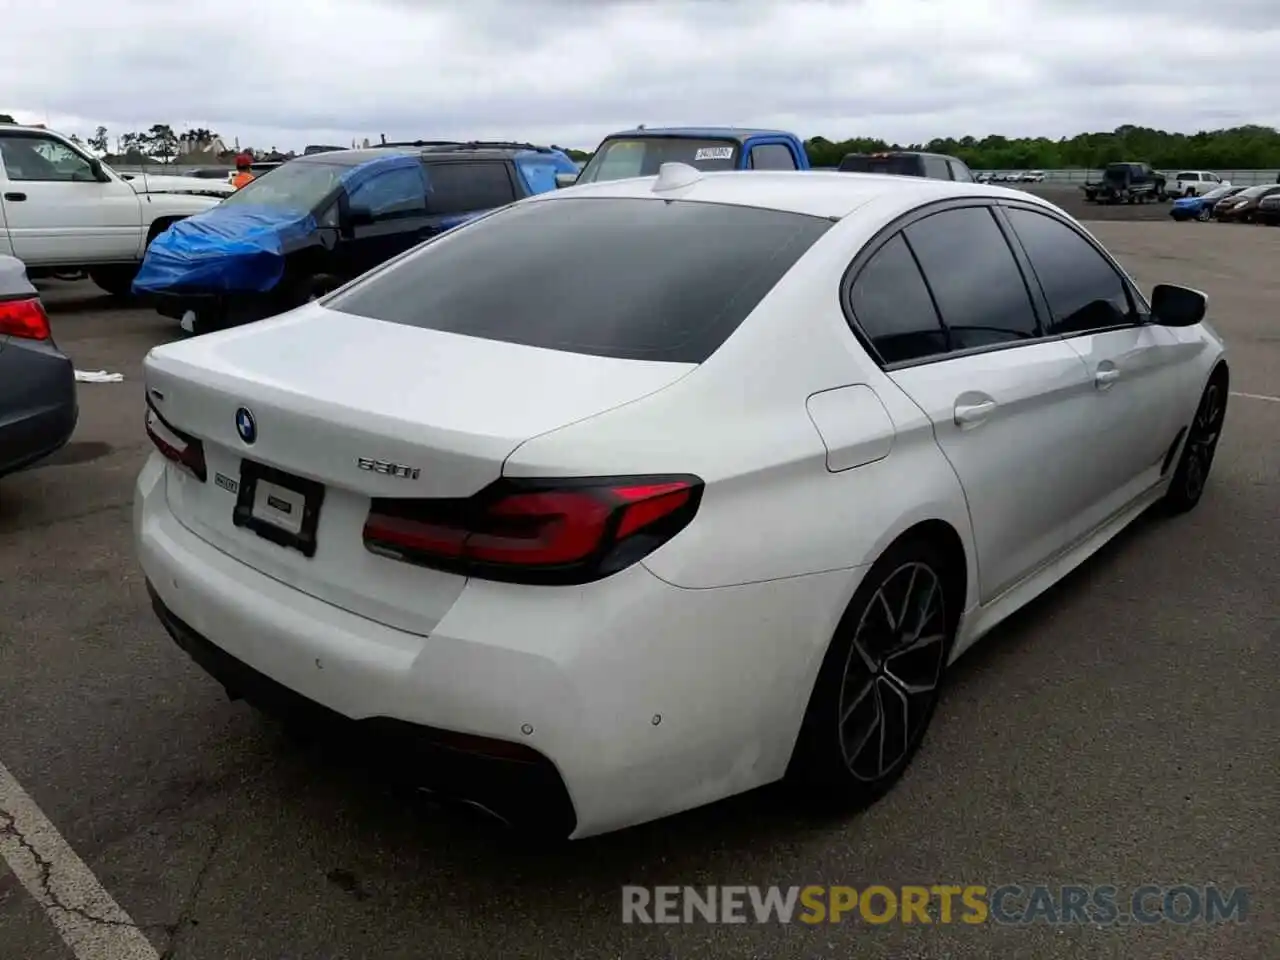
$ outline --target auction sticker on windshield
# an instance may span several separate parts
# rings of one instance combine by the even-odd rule
[[[704,147],[697,149],[694,157],[695,161],[713,160],[728,160],[732,159],[734,147],[730,146],[719,146],[715,147]]]

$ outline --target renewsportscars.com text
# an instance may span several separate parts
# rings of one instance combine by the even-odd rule
[[[708,886],[627,886],[622,888],[622,918],[624,923],[837,923],[844,922],[924,924],[1081,924],[1089,926],[1242,923],[1248,919],[1248,889],[1206,885],[1143,885],[1126,889],[1111,885],[1051,885],[1022,883],[993,886],[950,884],[894,886]]]

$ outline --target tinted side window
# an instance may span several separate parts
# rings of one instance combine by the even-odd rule
[[[1052,313],[1050,333],[1071,334],[1112,327],[1131,322],[1134,315],[1126,286],[1115,269],[1090,243],[1068,226],[1046,215],[1022,209],[1009,209],[1009,218],[1029,258]]]
[[[606,357],[685,363],[702,363],[740,325],[791,267],[833,224],[822,217],[713,203],[623,198],[567,198],[560,197],[513,205],[447,232],[389,268],[376,271],[327,303],[330,308],[380,320],[498,341]]]
[[[421,164],[414,167],[403,167],[387,170],[359,183],[349,194],[349,203],[352,208],[366,210],[378,221],[424,214],[426,207],[425,183]]]
[[[936,213],[910,225],[904,230],[936,301],[954,351],[1035,337],[1039,335],[1037,319],[1022,273],[1003,234],[987,207],[970,207]]]
[[[942,179],[947,180],[951,179],[950,173],[946,162],[944,158],[936,156],[923,156],[923,161],[924,175],[929,178]]]
[[[851,290],[850,306],[857,322],[885,363],[915,360],[945,353],[947,348],[946,336],[919,268],[903,236],[899,234],[886,243],[873,255],[860,272]]]
[[[761,170],[795,170],[796,166],[792,153],[788,148],[780,144],[764,144],[752,148],[750,155],[752,169]]]
[[[437,214],[468,213],[496,208],[512,202],[517,198],[506,164],[499,161],[477,161],[473,162],[448,162],[431,164],[427,169],[430,212]]]
[[[952,179],[958,182],[973,182],[973,177],[968,167],[962,162],[958,160],[949,160],[947,162],[951,172]]]

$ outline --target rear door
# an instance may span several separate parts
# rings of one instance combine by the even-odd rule
[[[1087,369],[1090,398],[1084,418],[1091,428],[1085,456],[1091,467],[1078,481],[1084,498],[1077,535],[1094,528],[1159,481],[1165,461],[1182,425],[1184,397],[1197,393],[1190,364],[1194,356],[1173,332],[1153,322],[1119,270],[1090,240],[1063,220],[1033,208],[1009,207],[1007,217],[1028,258],[1050,316],[1048,329],[1079,355]]]
[[[1046,338],[1015,254],[988,206],[960,205],[916,218],[875,253],[853,282],[848,306],[884,363],[887,374],[931,418],[937,441],[964,488],[973,525],[983,603],[992,599],[1056,554],[1067,542],[1076,501],[1070,493],[1092,468],[1086,457],[1091,390],[1081,358],[1061,340]]]

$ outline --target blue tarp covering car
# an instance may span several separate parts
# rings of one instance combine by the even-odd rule
[[[133,285],[137,292],[155,292],[186,287],[197,287],[203,290],[265,292],[275,287],[284,274],[286,245],[308,238],[316,232],[317,224],[311,213],[254,206],[219,206],[176,223],[153,240]]]
[[[249,322],[282,313],[328,292],[397,255],[499,206],[556,188],[556,175],[577,169],[562,151],[523,144],[437,144],[415,143],[319,153],[290,160],[245,185],[214,208],[176,224],[151,241],[133,290],[150,296],[160,314],[182,320],[184,328],[198,332]]]
[[[335,203],[337,193],[344,191],[350,196],[361,192],[368,207],[377,210],[407,197],[424,196],[429,190],[425,168],[413,155],[391,154],[354,166],[335,168],[313,164],[299,179],[296,168],[283,178],[265,180],[251,192],[235,195],[213,208],[176,223],[153,240],[133,285],[135,291],[145,293],[187,288],[211,292],[268,292],[284,277],[287,255],[317,238],[319,228],[314,207]]]

